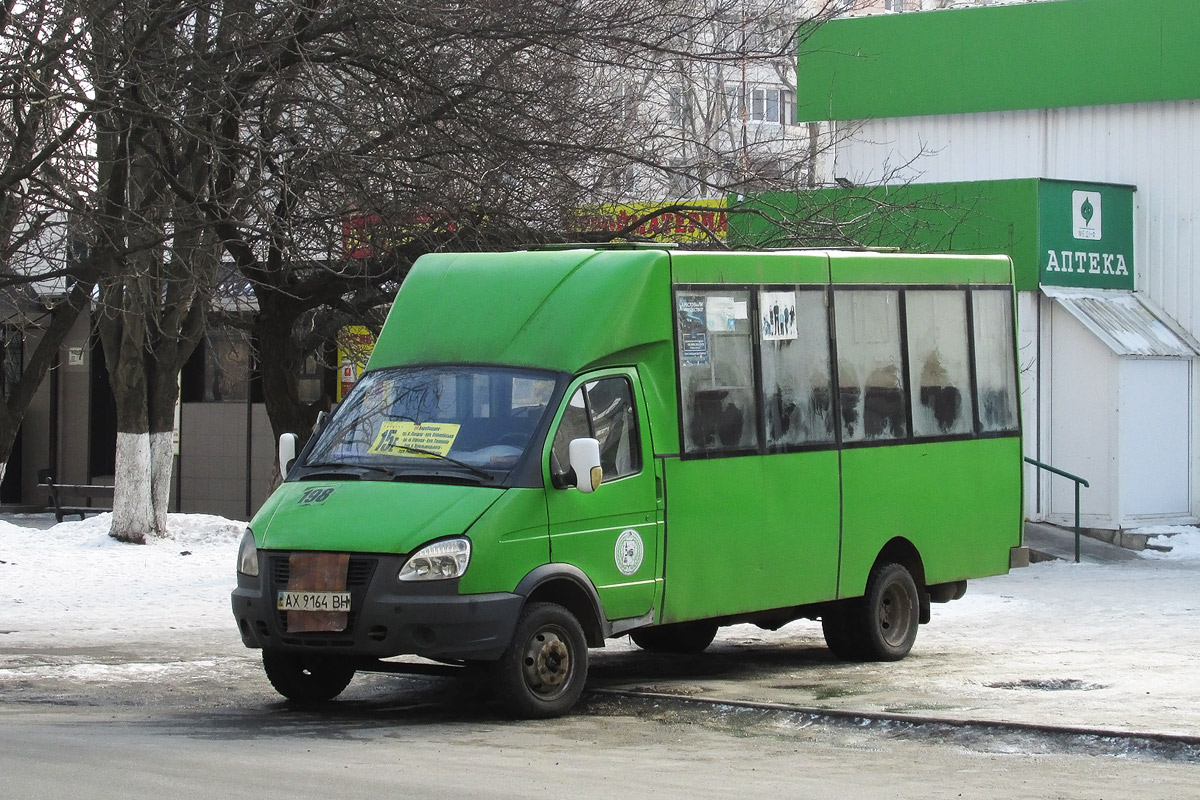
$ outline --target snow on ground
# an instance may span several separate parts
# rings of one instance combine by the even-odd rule
[[[26,525],[0,521],[0,635],[0,645],[28,647],[38,645],[64,646],[87,645],[127,637],[153,636],[164,631],[233,627],[228,598],[234,584],[236,552],[245,524],[210,515],[169,514],[169,538],[155,539],[144,545],[123,544],[110,537],[111,514],[101,514],[82,521],[65,521],[45,529],[26,526],[46,523],[40,514],[21,521]]]
[[[819,624],[801,621],[770,632],[746,624],[723,629],[712,649],[722,659],[750,645],[779,670],[756,677],[743,673],[685,676],[703,695],[831,708],[873,709],[1200,735],[1200,532],[1191,527],[1147,530],[1173,547],[1169,553],[1146,551],[1141,559],[1115,564],[1048,562],[971,583],[964,599],[933,607],[933,623],[922,628],[911,656],[895,664],[839,664],[824,655]],[[230,610],[237,549],[245,524],[213,516],[170,515],[170,537],[141,546],[118,543],[108,536],[109,514],[55,525],[43,515],[0,524],[0,689],[38,675],[80,681],[142,678],[155,671],[212,677],[214,669],[258,671],[253,653],[242,648]],[[117,648],[136,640],[170,644],[129,660],[86,655],[85,647]],[[624,638],[595,654],[606,661],[633,647]],[[653,675],[630,676],[631,685],[645,685]],[[797,653],[774,662],[763,652]],[[668,691],[689,691],[677,681]]]
[[[1152,535],[1152,544],[1169,546],[1171,550],[1167,553],[1160,553],[1152,551],[1148,551],[1144,554],[1152,558],[1156,557],[1174,559],[1200,560],[1200,529],[1192,526],[1146,526],[1129,531],[1132,533]]]

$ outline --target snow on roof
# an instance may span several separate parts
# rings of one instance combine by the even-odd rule
[[[1041,291],[1058,303],[1119,356],[1187,358],[1200,356],[1200,343],[1140,293],[1117,290],[1080,289],[1043,286]]]

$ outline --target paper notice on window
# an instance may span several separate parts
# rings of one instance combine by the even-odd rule
[[[426,423],[422,424],[409,421],[386,421],[381,424],[378,434],[368,452],[376,454],[434,457],[448,455],[458,434],[461,425],[454,423]]]
[[[778,292],[769,292],[765,291],[760,293],[760,324],[763,340],[793,340],[797,338],[796,299],[794,291]]]
[[[707,330],[712,331],[734,331],[736,327],[736,321],[740,319],[747,319],[748,314],[746,301],[738,301],[731,297],[711,296],[707,298]]]
[[[706,297],[702,295],[678,295],[677,300],[677,320],[681,363],[685,366],[706,366],[709,362],[709,353],[706,317]]]

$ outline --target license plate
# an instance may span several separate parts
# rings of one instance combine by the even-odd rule
[[[293,591],[279,591],[277,597],[277,610],[299,611],[348,612],[351,608],[351,596],[349,592],[315,592]]]

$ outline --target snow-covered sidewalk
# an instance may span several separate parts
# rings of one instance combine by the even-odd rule
[[[724,629],[711,650],[712,665],[756,661],[757,670],[659,671],[646,661],[647,672],[612,668],[633,646],[624,638],[595,653],[596,677],[608,685],[648,687],[669,692],[827,708],[908,712],[960,718],[1061,724],[1135,731],[1200,734],[1200,531],[1189,529],[1171,538],[1171,553],[1147,552],[1134,561],[1113,565],[1049,562],[971,583],[965,599],[934,607],[932,624],[923,626],[912,655],[896,664],[842,664],[828,658],[817,623],[797,622],[773,632],[745,625]],[[81,649],[145,641],[162,643],[159,652],[189,653],[187,657],[250,675],[255,655],[241,647],[229,607],[237,547],[245,524],[207,515],[171,515],[171,537],[142,546],[120,544],[108,536],[108,514],[78,522],[66,522],[43,529],[44,516],[0,523],[0,698],[19,699],[21,682],[56,666],[55,654],[71,651],[71,664],[79,666]]]
[[[170,515],[170,538],[154,540],[146,545],[121,544],[108,535],[112,514],[103,514],[80,521],[65,521],[45,529],[25,526],[45,524],[44,514],[21,520],[27,525],[0,522],[0,646],[49,647],[92,645],[132,638],[152,638],[169,633],[233,627],[228,596],[234,584],[236,552],[246,523],[208,515]]]

